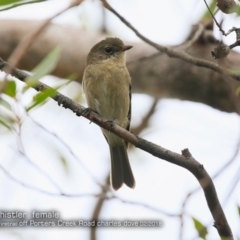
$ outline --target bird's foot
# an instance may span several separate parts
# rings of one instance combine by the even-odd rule
[[[90,112],[93,111],[91,108],[86,108],[82,111],[81,115],[89,116]]]
[[[80,116],[81,114],[81,116],[90,117],[90,113],[93,112],[96,114],[97,114],[99,113],[90,108],[86,108],[81,112]],[[90,119],[90,124],[92,122]]]
[[[112,132],[115,124],[117,123],[117,120],[115,119],[113,120],[107,120],[106,122],[110,123],[109,132]]]

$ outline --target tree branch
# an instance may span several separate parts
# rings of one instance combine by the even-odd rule
[[[5,86],[8,73],[9,74],[10,74],[13,68],[17,65],[20,60],[30,47],[33,43],[34,41],[42,32],[48,25],[51,21],[53,19],[65,12],[71,8],[76,6],[82,3],[84,1],[82,0],[73,0],[69,5],[55,14],[51,17],[46,20],[25,39],[25,38],[19,43],[10,56],[8,60],[8,61],[10,64],[6,70],[7,75],[6,75],[4,81],[1,83],[0,88],[0,93],[1,93]]]
[[[99,219],[99,216],[105,201],[105,200],[109,200],[109,198],[107,198],[107,194],[111,191],[110,184],[110,173],[106,176],[105,184],[102,188],[101,194],[106,196],[106,198],[99,198],[95,206],[91,219],[95,221]],[[152,116],[155,111],[158,100],[159,99],[154,99],[154,101],[151,106],[147,113],[144,117],[139,125],[131,130],[135,135],[139,135],[141,131],[147,127],[150,117]],[[95,240],[97,239],[96,234],[96,230],[98,230],[94,227],[92,227],[90,233],[90,238],[91,240]],[[147,205],[139,203],[135,203],[130,201],[126,201],[122,200],[115,196],[112,196],[112,199],[117,199],[125,203],[132,204],[140,205],[146,207]],[[154,209],[149,206],[147,207],[152,210]],[[132,145],[129,146],[132,147]]]
[[[200,67],[208,68],[217,72],[225,74],[235,79],[236,80],[240,81],[240,75],[235,73],[234,73],[229,69],[224,68],[215,63],[198,58],[194,57],[183,51],[174,50],[174,49],[164,46],[162,46],[152,41],[146,37],[144,36],[135,28],[124,18],[114,9],[112,8],[106,0],[101,0],[105,8],[107,9],[115,15],[128,27],[140,38],[147,43],[152,46],[156,49],[166,54],[170,57],[178,58],[185,61],[193,64]]]
[[[109,130],[111,129],[112,132],[118,136],[131,143],[135,146],[151,154],[156,157],[160,158],[174,164],[182,167],[188,170],[196,177],[204,192],[207,203],[213,217],[215,221],[214,225],[216,228],[220,236],[230,238],[228,239],[233,239],[231,230],[219,201],[214,185],[212,180],[202,165],[192,157],[188,149],[183,150],[181,155],[150,142],[131,133],[117,125],[112,126],[112,122],[100,116],[90,109],[85,108],[71,99],[58,92],[51,98],[58,102],[58,104],[73,111],[78,116],[82,116],[88,119],[96,124],[102,128]],[[28,75],[28,74],[18,69],[13,68],[11,74],[22,81],[24,81]],[[34,88],[38,91],[43,91],[50,88],[50,87],[43,83],[39,82]],[[0,57],[0,70],[11,67],[4,61]]]

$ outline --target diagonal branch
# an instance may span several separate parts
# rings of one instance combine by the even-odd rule
[[[141,39],[161,52],[165,53],[166,54],[170,57],[178,58],[185,61],[193,64],[197,66],[207,68],[216,71],[216,72],[225,74],[239,81],[240,81],[240,75],[235,73],[234,73],[229,69],[224,68],[213,62],[208,61],[198,58],[196,58],[183,51],[176,50],[165,46],[160,45],[152,41],[146,37],[144,36],[135,28],[124,18],[114,9],[112,8],[106,0],[101,0],[105,8],[107,9],[115,15],[128,27]]]
[[[107,198],[107,194],[111,191],[110,184],[110,174],[108,174],[105,181],[105,185],[102,188],[101,194],[106,196],[106,198],[99,198],[94,208],[94,210],[92,216],[92,221],[95,221],[99,219],[99,216],[105,202],[105,200],[107,200],[111,199],[111,198]],[[158,99],[154,99],[152,105],[145,116],[144,117],[140,125],[131,130],[131,131],[137,135],[139,135],[141,131],[147,127],[150,117],[152,116],[155,110],[157,105]],[[97,239],[96,234],[96,228],[94,227],[92,227],[90,231],[90,238],[91,240],[95,240]],[[123,202],[125,203],[132,204],[141,205],[146,207],[146,205],[139,203],[134,203],[130,201],[127,201],[121,200],[116,196],[112,196],[112,200],[113,199],[118,199]],[[149,209],[154,209],[150,207],[149,205]],[[131,147],[132,147],[132,145],[128,146]]]
[[[224,30],[222,29],[220,24],[219,24],[214,16],[214,15],[208,5],[206,1],[207,0],[204,0],[206,6],[214,21],[218,27],[220,31],[221,31],[224,36],[227,36]]]
[[[16,66],[23,56],[27,51],[33,43],[36,38],[41,34],[44,29],[48,26],[52,19],[53,19],[65,12],[71,8],[81,4],[84,1],[82,0],[73,0],[69,5],[55,14],[51,17],[46,20],[25,39],[24,39],[19,43],[10,56],[8,60],[8,62],[11,64],[5,70],[5,71],[7,74],[5,77],[4,81],[1,83],[0,88],[0,93],[2,92],[6,84],[7,80],[7,75],[11,73],[13,67],[14,68]]]
[[[226,237],[229,239],[233,239],[231,230],[224,213],[219,201],[212,179],[202,165],[192,157],[188,149],[183,150],[181,155],[164,148],[137,136],[131,133],[117,125],[112,126],[112,122],[102,117],[94,112],[90,109],[85,108],[71,99],[58,92],[54,96],[50,97],[59,103],[58,104],[73,111],[78,116],[82,116],[88,119],[102,128],[109,130],[111,129],[112,132],[118,136],[131,143],[136,147],[141,149],[153,155],[154,156],[184,168],[191,172],[197,179],[202,188],[203,189],[208,206],[215,221],[214,225],[218,232],[221,237]],[[12,75],[22,81],[24,81],[28,75],[28,74],[18,69],[14,68],[12,70]],[[39,82],[34,88],[38,91],[43,91],[50,88],[50,87],[43,83]],[[10,65],[4,61],[0,58],[0,70],[4,69]]]

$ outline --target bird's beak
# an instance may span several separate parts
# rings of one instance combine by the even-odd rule
[[[123,45],[122,51],[125,51],[130,49],[134,46],[126,45],[124,47]]]

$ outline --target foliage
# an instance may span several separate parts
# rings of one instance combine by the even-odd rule
[[[33,0],[29,1],[23,0],[1,0],[0,2],[0,11],[4,11],[14,8],[25,5],[30,4],[41,2],[48,1],[46,0]],[[2,6],[4,7],[1,8],[1,6]]]
[[[206,235],[208,234],[207,228],[198,220],[196,218],[192,218],[192,219],[194,223],[195,229],[197,230],[199,237],[203,238],[201,239],[206,239]]]

